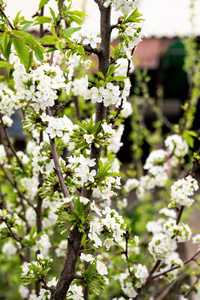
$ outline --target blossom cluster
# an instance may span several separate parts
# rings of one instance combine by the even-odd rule
[[[1,114],[6,116],[7,118],[11,116],[14,112],[16,108],[20,108],[21,106],[18,99],[17,98],[15,94],[6,84],[2,83],[0,85],[0,112]]]
[[[91,205],[91,209],[100,217],[91,221],[90,227],[90,231],[88,236],[93,243],[94,247],[98,248],[104,245],[107,251],[109,251],[110,247],[116,244],[120,245],[122,243],[125,230],[126,226],[123,219],[116,210],[112,209],[109,207],[105,207],[105,208],[101,213],[101,210],[95,205],[94,200],[92,204]],[[104,241],[103,244],[100,236],[100,234],[105,231],[107,232],[107,237]]]
[[[19,61],[18,57],[13,53],[10,59],[14,66],[13,78],[14,78],[17,99],[21,100],[22,105],[25,107],[30,106],[35,112],[44,111],[48,107],[52,107],[55,103],[55,101],[58,97],[58,89],[66,89],[65,78],[63,73],[58,65],[54,66],[50,66],[50,64],[46,63],[43,64],[34,69],[31,70],[31,72],[27,73],[23,65]]]
[[[147,277],[148,279],[149,274],[147,269],[146,266],[145,266],[141,264],[134,264],[134,266],[129,269],[130,270],[126,269],[125,273],[121,273],[119,277],[119,280],[121,288],[124,294],[130,298],[134,298],[138,295],[137,290],[139,288],[144,284],[145,284]],[[131,277],[133,278],[130,278],[130,271],[131,273]],[[128,280],[132,279],[132,282]]]
[[[106,265],[102,262],[102,258],[99,254],[95,259],[91,254],[87,254],[81,253],[80,260],[83,261],[88,262],[92,264],[95,264],[97,272],[102,276],[108,275],[108,271]]]
[[[30,300],[46,300],[50,299],[51,295],[50,291],[43,288],[40,289],[40,292],[38,298],[37,296],[34,292],[33,290],[30,295],[29,293],[29,289],[22,285],[19,288],[19,293],[22,298],[25,299],[26,299],[28,296]],[[49,288],[55,288],[55,287],[57,283],[56,277],[53,277],[52,280],[48,281],[47,284]]]
[[[196,179],[195,179],[190,175],[185,178],[179,180],[175,182],[171,188],[171,198],[172,202],[170,204],[171,208],[172,207],[175,205],[179,204],[183,206],[191,206],[194,201],[192,198],[189,198],[194,195],[194,192],[198,190],[198,183]]]
[[[118,107],[121,103],[122,99],[124,102],[124,107],[125,111],[122,110],[122,116],[126,118],[131,114],[132,110],[131,106],[130,108],[130,103],[126,101],[130,93],[131,84],[129,79],[124,79],[123,82],[123,88],[120,89],[119,85],[114,84],[110,82],[107,83],[105,87],[101,86],[100,87],[92,86],[90,89],[88,86],[89,84],[88,77],[86,74],[86,76],[76,79],[71,83],[71,87],[72,91],[75,96],[80,96],[84,97],[85,101],[90,99],[92,103],[103,103],[106,107],[110,106],[114,106]],[[114,74],[114,76],[125,76],[123,69],[117,68]],[[127,59],[122,59],[122,60],[127,62]],[[70,88],[69,91],[70,93]]]
[[[120,104],[120,97],[119,97],[121,93],[120,92],[119,86],[116,86],[110,82],[108,82],[105,88],[101,87],[100,88],[94,87],[93,87],[89,90],[87,90],[87,95],[84,97],[87,99],[91,99],[92,103],[102,103],[103,101],[104,106],[108,107],[110,105],[117,105],[117,103]]]
[[[141,1],[142,0],[133,0],[135,1],[129,0],[124,0],[126,1],[120,0],[106,0],[104,4],[105,7],[108,7],[110,5],[117,11],[121,11],[122,14],[128,14],[134,10],[135,9],[140,7]]]
[[[173,134],[175,135],[169,136],[167,137],[164,143],[166,148],[169,153],[174,155],[178,158],[183,158],[188,152],[189,147],[188,146],[187,142],[179,135],[177,134]]]
[[[163,272],[169,270],[173,265],[182,266],[183,264],[182,260],[179,258],[179,254],[176,251],[177,247],[177,243],[181,243],[190,240],[191,236],[191,231],[190,227],[182,222],[177,222],[176,219],[177,219],[176,212],[172,209],[165,208],[160,210],[160,214],[165,215],[165,217],[160,218],[156,221],[150,222],[147,223],[147,230],[153,234],[151,241],[149,242],[148,249],[151,255],[153,255],[154,259],[163,261],[162,266],[159,270],[159,272]],[[177,268],[168,274],[166,274],[166,278],[170,281],[176,279],[178,272]]]
[[[72,132],[73,126],[73,124],[71,120],[65,115],[64,116],[59,118],[55,118],[51,116],[44,116],[42,119],[48,123],[48,127],[46,129],[46,133],[49,134],[50,138],[52,139],[55,137],[64,137],[62,136],[66,133]]]
[[[139,197],[143,197],[146,191],[154,189],[156,187],[164,187],[168,180],[171,173],[171,166],[177,166],[179,159],[183,159],[183,157],[187,154],[188,150],[188,145],[186,141],[182,137],[178,135],[173,135],[167,137],[164,143],[167,148],[164,151],[163,149],[153,150],[148,157],[144,165],[144,170],[147,170],[147,174],[141,177],[139,181],[136,179],[128,179],[128,181],[125,185],[125,191],[128,192],[133,189],[136,189],[137,195]],[[172,194],[172,200],[176,198]],[[194,179],[191,181],[196,182]],[[180,195],[178,199],[181,197]]]
[[[81,27],[81,30],[79,31],[74,32],[71,37],[71,40],[77,43],[81,43],[81,41],[83,45],[90,45],[92,49],[94,49],[98,46],[97,45],[101,43],[101,37],[98,36],[98,34],[90,31],[85,24]]]

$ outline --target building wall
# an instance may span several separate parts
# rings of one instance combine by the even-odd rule
[[[191,34],[200,35],[200,0],[195,0],[194,8],[191,10],[189,7],[191,3],[191,0],[141,0],[141,11],[143,12],[145,20],[144,25],[144,31],[148,37],[154,36],[157,37],[161,37],[186,36]],[[22,12],[28,20],[36,12],[40,0],[7,0],[8,5],[6,10],[7,14],[13,18],[18,11],[22,10]],[[73,0],[74,9],[82,10],[84,6],[89,17],[86,23],[90,26],[90,31],[99,31],[99,14],[98,10],[97,5],[93,0]],[[50,0],[49,4],[56,10],[55,0]],[[116,14],[112,14],[113,16],[113,23],[115,23],[117,16]],[[190,22],[190,18],[193,13],[194,15],[194,22]],[[48,9],[46,9],[46,13],[48,14]]]

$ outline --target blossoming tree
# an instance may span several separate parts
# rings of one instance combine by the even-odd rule
[[[121,180],[120,163],[116,156],[122,144],[121,139],[124,127],[123,122],[132,112],[131,104],[127,100],[131,87],[129,76],[132,65],[132,54],[142,35],[142,16],[139,12],[140,0],[94,0],[100,13],[100,35],[93,34],[83,24],[85,13],[73,9],[73,0],[57,0],[58,12],[50,8],[51,17],[45,16],[46,5],[50,0],[40,0],[37,14],[30,21],[18,13],[14,20],[10,20],[5,13],[6,5],[0,0],[0,44],[1,56],[0,67],[7,70],[6,76],[1,78],[0,103],[1,136],[0,155],[0,176],[3,183],[1,190],[0,229],[2,251],[1,262],[5,266],[8,261],[17,268],[9,271],[16,275],[8,291],[10,299],[88,299],[90,294],[91,299],[149,299],[156,296],[165,284],[165,280],[176,281],[180,269],[196,258],[200,250],[183,262],[177,251],[177,245],[191,239],[191,229],[181,219],[184,208],[192,205],[194,201],[192,197],[199,185],[194,177],[199,164],[199,153],[196,154],[190,174],[173,182],[173,170],[179,167],[188,151],[188,145],[181,130],[166,138],[163,149],[152,151],[143,166],[147,173],[140,178],[130,178],[125,182]],[[153,235],[147,246],[151,259],[145,262],[139,252],[139,237],[131,233],[130,227],[118,211],[126,204],[125,196],[135,189],[138,200],[156,188],[169,190],[169,181],[172,185],[168,205],[160,210],[162,217],[147,224],[147,230]],[[26,150],[17,152],[8,133],[8,127],[12,125],[12,115],[17,109],[21,114],[23,126],[26,136]],[[182,299],[185,299],[194,289],[199,295],[198,274],[194,285],[182,287]],[[36,25],[40,25],[40,35],[38,39],[27,30]],[[119,14],[116,23],[111,24],[111,11],[115,11]],[[118,45],[114,48],[111,44],[112,35],[118,36]],[[92,75],[95,56],[98,60],[98,70]],[[200,243],[200,236],[193,236],[194,243]],[[44,31],[44,23],[48,29]]]

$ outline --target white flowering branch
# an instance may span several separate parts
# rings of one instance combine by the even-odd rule
[[[102,50],[100,46],[100,48],[93,48],[89,45],[84,45],[80,43],[77,44],[83,46],[84,50],[87,52],[93,54],[91,53],[98,55],[96,56],[100,56],[102,54]],[[46,43],[42,43],[42,46],[45,48],[53,48],[51,49],[56,50],[55,46],[54,44]],[[67,43],[66,43],[63,49],[66,50],[70,49]]]
[[[158,274],[152,275],[152,279],[155,279],[167,274],[172,271],[180,268],[181,267],[177,265],[165,271],[157,273]],[[186,265],[192,261],[195,261],[195,259],[200,253],[200,249],[188,259],[183,262],[183,265]]]
[[[55,289],[51,297],[51,300],[64,300],[65,296],[74,277],[75,268],[80,249],[81,242],[83,234],[75,227],[70,233],[68,246],[66,255],[65,260],[62,271]],[[99,70],[106,76],[107,71],[109,66],[110,48],[110,20],[111,8],[106,8],[100,5],[101,19],[101,52],[99,56]],[[96,103],[96,123],[105,119],[106,117],[107,108],[101,103]],[[92,142],[91,148],[90,159],[96,158],[96,162],[95,168],[98,168],[98,160],[100,157],[101,152],[101,148],[96,148]],[[81,195],[89,199],[91,197],[92,191],[87,189],[84,184]]]
[[[64,180],[61,169],[59,161],[58,154],[56,148],[54,139],[53,139],[49,137],[51,147],[52,151],[52,154],[55,166],[56,171],[61,187],[62,191],[64,195],[64,197],[69,197],[70,195],[68,191],[67,187],[64,182]],[[49,106],[47,109],[49,115],[52,116],[52,114]]]

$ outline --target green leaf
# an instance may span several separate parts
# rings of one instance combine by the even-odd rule
[[[41,62],[43,61],[43,50],[42,52],[40,47],[35,47],[35,55],[37,59]]]
[[[78,16],[78,17],[83,19],[84,18],[88,16],[87,14],[81,11],[75,10],[73,11],[69,11],[68,13],[69,15],[73,15]]]
[[[65,38],[69,37],[75,32],[79,31],[81,28],[82,27],[77,27],[73,28],[69,28],[65,31],[64,36]]]
[[[114,58],[116,61],[119,57],[121,51],[121,47],[120,42],[115,48],[113,52],[114,54]]]
[[[54,25],[53,23],[51,26],[51,31],[53,36],[57,38],[57,36]]]
[[[46,4],[50,1],[48,0],[41,0],[39,4],[39,10]]]
[[[14,20],[13,21],[14,23],[17,22],[17,21],[22,10],[18,12]]]
[[[53,20],[51,19],[53,18],[44,16],[41,16],[37,17],[34,21],[33,26],[46,23],[49,23]]]
[[[85,55],[85,51],[82,45],[79,45],[79,47],[78,45],[76,49],[79,55]]]
[[[56,16],[54,11],[50,6],[49,9],[53,19],[54,21],[56,18]]]
[[[108,69],[106,79],[109,79],[110,77],[119,66],[114,65],[116,64],[111,64]]]
[[[19,11],[13,21],[14,28],[15,27],[17,27],[24,19],[24,18],[22,15],[20,18],[20,15],[21,11]]]
[[[76,200],[74,206],[73,212],[77,215],[81,215],[84,211],[84,204],[78,200]],[[75,212],[76,210],[76,214]]]
[[[187,142],[192,149],[194,146],[194,140],[196,139],[193,139],[198,137],[198,133],[197,135],[194,131],[187,130],[184,130],[182,135],[183,137]]]
[[[8,60],[11,52],[11,42],[10,35],[6,33],[3,33],[2,38],[0,44],[1,49],[2,53],[6,59],[7,60]]]
[[[74,15],[69,15],[69,18],[73,21],[79,25],[82,25],[83,23],[82,19],[81,19],[78,17]]]
[[[194,137],[198,137],[198,134],[197,133],[193,131],[187,130],[187,134]]]
[[[29,34],[27,34],[25,38],[25,43],[33,47],[38,45],[38,43],[33,35]]]
[[[137,8],[136,8],[127,19],[125,19],[124,23],[134,22],[136,23],[140,23],[138,22],[145,20],[141,18],[139,18],[143,15],[141,14],[140,14]]]
[[[111,44],[110,47],[113,53],[114,53],[115,49]]]
[[[21,62],[24,66],[25,66],[27,73],[29,69],[32,62],[32,52],[29,51],[29,49],[26,44],[24,39],[16,38],[18,37],[13,37],[12,39],[14,46],[15,49]]]
[[[99,71],[95,73],[97,74],[97,75],[104,80],[105,80],[105,78],[102,72]]]
[[[33,62],[33,51],[29,51],[28,63],[26,67],[26,64],[25,66],[27,73],[30,68]]]
[[[18,30],[12,30],[11,33],[12,34],[16,36],[23,37],[23,38],[27,36],[28,34],[28,33]]]
[[[113,76],[115,77],[110,77],[109,81],[119,81],[127,79],[129,77],[123,76]]]
[[[30,22],[26,23],[22,28],[21,31],[25,32],[32,24],[32,22]]]
[[[8,67],[8,63],[4,61],[0,60],[0,69],[6,69]]]
[[[53,36],[48,35],[43,37],[40,39],[41,44],[42,43],[53,44],[56,44],[58,40],[58,38],[56,38]]]
[[[58,40],[55,45],[56,49],[58,49],[61,53],[62,51],[65,46],[65,44],[60,40]]]

